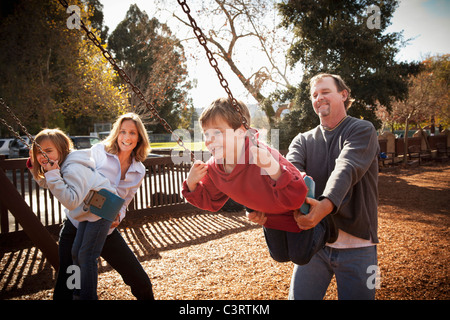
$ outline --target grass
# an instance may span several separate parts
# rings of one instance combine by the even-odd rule
[[[151,148],[154,149],[169,149],[182,150],[182,146],[181,148],[177,143],[178,142],[163,142],[159,143],[151,143]],[[206,151],[207,150],[203,142],[192,142],[190,143],[185,143],[186,148],[193,151],[197,151],[202,150]]]

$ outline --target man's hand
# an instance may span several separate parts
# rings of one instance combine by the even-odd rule
[[[334,209],[334,205],[329,199],[325,198],[320,201],[312,198],[306,198],[306,202],[310,205],[310,209],[309,213],[305,215],[300,212],[300,210],[294,210],[294,217],[300,229],[305,230],[310,229],[314,227],[326,216]]]
[[[197,185],[203,178],[207,173],[207,164],[206,164],[200,160],[196,160],[192,166],[186,180],[188,188],[192,192],[196,189]]]
[[[246,215],[248,219],[252,222],[262,225],[266,224],[267,218],[265,215],[265,213],[258,211],[254,211],[252,212],[246,212]]]

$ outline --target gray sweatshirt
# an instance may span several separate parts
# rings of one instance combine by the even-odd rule
[[[309,131],[298,135],[293,139],[286,158],[300,170],[313,178],[316,187],[315,194],[317,199],[327,198],[335,205],[335,209],[332,213],[338,228],[354,236],[378,243],[377,228],[378,182],[378,160],[379,146],[375,128],[370,122],[347,116],[336,128],[329,130],[320,125]]]

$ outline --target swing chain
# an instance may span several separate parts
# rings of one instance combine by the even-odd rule
[[[2,98],[0,98],[0,103],[14,120],[20,127],[25,134],[33,145],[33,142],[46,159],[46,160],[51,163],[54,162],[50,160],[48,156],[43,150],[39,143],[37,143],[30,133],[28,131],[26,128],[12,111],[8,105],[4,102]],[[21,137],[19,133],[14,130],[3,118],[0,118],[0,122],[2,122],[12,134],[31,150],[32,149],[32,145],[30,145]]]
[[[243,114],[239,105],[237,101],[232,94],[227,81],[224,77],[218,66],[218,62],[214,57],[212,53],[207,46],[207,41],[202,31],[198,26],[195,19],[191,16],[189,7],[185,0],[177,0],[182,9],[186,14],[189,20],[194,33],[201,46],[203,46],[210,64],[216,72],[220,82],[220,84],[224,89],[228,95],[230,101],[235,110],[240,114],[241,122],[247,130],[251,129],[249,124],[246,118]]]
[[[146,107],[150,112],[152,117],[156,118],[168,133],[170,133],[180,147],[184,149],[185,152],[189,152],[191,156],[191,160],[194,161],[195,157],[194,153],[187,148],[184,144],[183,140],[175,133],[173,131],[171,127],[166,120],[161,117],[156,109],[153,104],[147,101],[144,95],[138,87],[134,85],[130,78],[122,68],[118,66],[115,60],[110,53],[110,52],[105,49],[97,38],[95,34],[87,28],[83,21],[80,18],[80,26],[86,33],[88,39],[92,41],[95,46],[100,49],[102,53],[105,58],[113,67],[118,73],[121,78],[130,86],[132,90]],[[68,4],[66,0],[59,0],[60,4],[67,9],[68,8]],[[72,11],[71,15],[75,14],[75,11]]]

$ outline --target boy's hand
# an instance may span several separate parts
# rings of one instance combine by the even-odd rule
[[[260,225],[264,225],[266,223],[267,219],[267,218],[265,215],[265,213],[259,211],[247,212],[246,210],[246,215],[248,219],[252,222],[256,223]]]
[[[196,189],[197,185],[203,178],[207,173],[207,164],[206,164],[200,160],[196,160],[192,166],[186,180],[188,188],[192,192]]]
[[[281,169],[279,163],[267,149],[258,146],[251,146],[250,151],[253,157],[253,163],[259,167],[265,170],[272,179],[276,181],[281,175]]]

